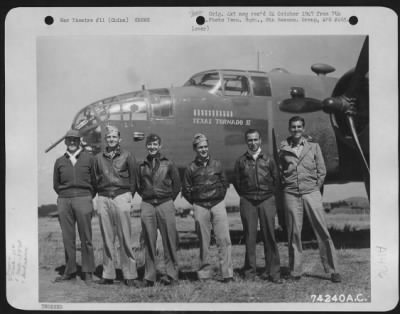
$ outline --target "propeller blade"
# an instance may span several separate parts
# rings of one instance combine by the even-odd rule
[[[49,152],[51,150],[55,147],[61,142],[64,140],[65,136],[62,137],[58,140],[45,150],[45,153]]]
[[[351,98],[356,98],[361,93],[360,90],[368,72],[369,72],[369,53],[368,49],[369,45],[369,39],[370,38],[366,37],[361,50],[355,69],[353,74],[348,88],[345,93],[346,97]]]
[[[284,112],[295,113],[307,113],[311,112],[320,111],[321,110],[323,106],[321,101],[317,99],[305,97],[301,97],[297,98],[292,98],[286,99],[281,102],[279,106],[279,109]]]
[[[363,162],[363,164],[368,173],[370,172],[368,163],[363,152],[357,135],[356,130],[354,123],[353,117],[350,115],[346,115],[349,126],[352,133],[352,137],[358,150],[360,156]]]
[[[350,129],[352,133],[352,137],[359,154],[361,160],[363,164],[362,170],[364,179],[364,182],[368,196],[368,198],[370,197],[369,192],[370,194],[370,172],[369,165],[366,159],[362,149],[357,135],[355,126],[353,118],[351,115],[346,115],[347,121]]]
[[[277,165],[279,165],[279,156],[277,146],[276,136],[274,128],[272,128],[272,138],[273,150],[273,154],[274,160]]]
[[[280,165],[279,160],[279,155],[278,153],[276,137],[274,128],[272,128],[272,137],[273,153],[273,157],[276,165],[278,169],[279,179],[278,177],[277,187],[277,191],[275,197],[276,206],[277,210],[277,215],[279,224],[283,230],[284,232],[285,230],[284,235],[286,235],[286,225],[284,208],[283,203],[283,193],[281,185],[281,173],[279,165]]]

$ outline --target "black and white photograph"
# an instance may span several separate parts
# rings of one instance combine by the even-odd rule
[[[177,304],[188,310],[193,303],[201,310],[214,305],[235,307],[245,304],[267,310],[273,304],[371,304],[376,274],[386,276],[382,268],[377,271],[374,262],[376,253],[384,261],[387,248],[374,242],[372,230],[378,227],[383,234],[386,226],[372,218],[371,199],[380,194],[371,181],[371,159],[377,147],[371,145],[373,92],[379,84],[371,75],[371,54],[374,37],[370,33],[232,34],[160,34],[148,32],[141,34],[91,34],[88,24],[74,16],[63,27],[74,19],[76,27],[83,25],[86,32],[60,35],[40,33],[35,39],[34,67],[36,104],[34,158],[36,204],[30,209],[35,230],[27,242],[15,238],[11,246],[12,258],[8,258],[8,281],[24,282],[27,252],[36,251],[37,303],[48,309],[66,309],[68,304],[81,305],[124,305],[123,309],[132,310],[139,304],[145,309],[158,304]],[[28,249],[23,244],[31,241],[38,244]],[[15,270],[14,259],[23,265]],[[63,22],[56,18],[55,27]]]

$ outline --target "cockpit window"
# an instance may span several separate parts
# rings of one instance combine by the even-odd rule
[[[193,86],[202,88],[207,89],[210,93],[215,94],[220,93],[221,91],[221,80],[220,76],[218,72],[209,72],[205,73],[202,73],[194,76],[187,81],[184,85],[185,86]]]
[[[117,120],[121,121],[121,120],[125,121],[134,120],[147,120],[147,106],[144,100],[140,99],[136,100],[132,99],[120,103],[116,103],[109,105],[107,110],[108,112],[108,120]]]
[[[162,95],[154,94],[150,96],[151,106],[152,117],[158,119],[171,118],[174,116],[173,111],[173,104],[171,96],[167,95]]]
[[[230,75],[224,74],[224,94],[227,96],[245,96],[249,95],[250,91],[249,85],[247,77],[240,75]]]
[[[271,86],[270,81],[268,77],[256,76],[252,76],[251,79],[251,83],[253,90],[254,95],[257,96],[271,96]]]
[[[97,104],[93,105],[93,109],[95,112],[97,116],[100,121],[106,121],[108,118],[108,113],[107,109],[108,107],[107,105],[103,105],[101,101],[100,103],[95,103]]]

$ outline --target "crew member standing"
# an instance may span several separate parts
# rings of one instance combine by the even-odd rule
[[[303,136],[305,128],[305,121],[302,117],[296,116],[289,119],[289,131],[291,135],[288,139],[282,142],[280,146],[280,162],[283,170],[284,192],[284,203],[288,236],[290,278],[293,280],[299,280],[302,275],[302,249],[301,234],[304,210],[308,217],[311,225],[317,238],[322,262],[325,272],[331,274],[331,278],[332,282],[340,282],[341,278],[337,271],[336,252],[325,221],[323,205],[320,190],[324,182],[326,170],[324,161],[319,144],[310,142]]]
[[[55,279],[56,282],[70,280],[76,277],[77,268],[76,261],[76,240],[75,224],[77,224],[81,245],[82,266],[83,278],[86,281],[91,281],[93,277],[92,274],[95,270],[94,255],[92,241],[92,231],[91,222],[93,211],[92,199],[94,195],[93,158],[91,154],[83,150],[80,146],[80,135],[78,130],[69,130],[65,137],[65,142],[67,149],[66,153],[55,161],[53,179],[53,186],[58,196],[57,202],[58,216],[61,228],[65,252],[66,266],[63,275]]]
[[[250,129],[245,132],[245,140],[249,149],[236,161],[235,168],[235,177],[234,186],[240,197],[240,213],[244,231],[246,251],[245,254],[245,261],[243,269],[245,278],[252,279],[256,279],[256,245],[258,218],[259,219],[262,238],[264,244],[265,270],[261,276],[262,279],[269,280],[274,283],[282,283],[280,276],[280,260],[279,253],[275,238],[275,218],[277,213],[274,194],[278,181],[278,169],[272,157],[263,152],[261,148],[262,140],[259,130]]]
[[[222,277],[222,282],[226,283],[233,280],[233,270],[231,253],[232,248],[229,231],[229,224],[224,199],[229,185],[226,178],[221,162],[210,157],[207,137],[202,134],[195,134],[193,141],[193,149],[196,153],[196,157],[187,168],[185,172],[182,191],[183,196],[189,203],[193,204],[194,215],[197,234],[200,240],[200,269],[197,273],[199,279],[209,279],[211,275],[211,271],[209,261],[209,250],[211,229],[210,220],[214,230],[219,254],[219,264]]]
[[[106,146],[104,151],[96,155],[95,162],[96,189],[98,194],[97,207],[103,243],[103,270],[102,279],[97,283],[102,284],[113,284],[116,274],[114,263],[115,238],[117,235],[119,242],[119,248],[120,262],[124,279],[124,283],[129,286],[140,287],[140,283],[137,279],[137,265],[133,254],[131,242],[132,231],[130,214],[132,199],[136,190],[136,162],[134,157],[127,151],[121,149],[120,144],[121,140],[119,131],[115,126],[107,125],[105,132],[105,140]]]
[[[178,279],[177,242],[175,211],[174,201],[179,193],[181,188],[181,184],[178,170],[172,161],[160,153],[162,147],[161,142],[161,138],[155,134],[149,134],[146,139],[147,156],[138,168],[138,193],[142,196],[141,212],[142,232],[143,232],[145,247],[145,274],[144,278],[147,286],[153,286],[156,279],[156,253],[157,227],[160,231],[162,240],[166,273],[160,280],[163,285],[172,285],[176,284]]]

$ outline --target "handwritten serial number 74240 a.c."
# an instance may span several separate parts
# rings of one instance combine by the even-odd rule
[[[312,296],[311,294],[311,302],[314,303],[354,303],[367,302],[368,300],[361,294],[354,295],[348,294],[341,294],[337,295],[337,294],[332,295],[328,294],[324,295],[319,294],[317,295],[313,294]]]

